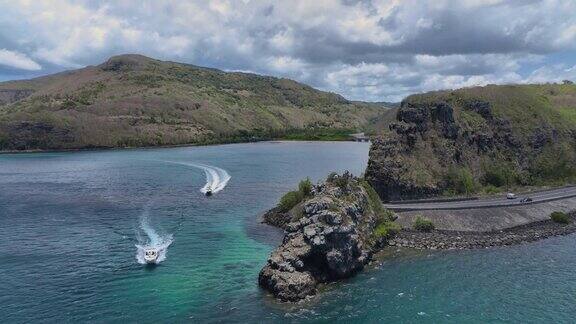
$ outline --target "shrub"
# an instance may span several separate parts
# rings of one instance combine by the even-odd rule
[[[310,179],[310,178],[307,177],[307,178],[299,182],[299,190],[302,194],[302,195],[306,197],[311,195],[312,189],[312,183]]]
[[[551,213],[550,217],[554,222],[562,224],[566,224],[570,223],[570,218],[566,213],[560,212],[555,212]]]
[[[340,175],[334,172],[329,175],[327,181],[333,184],[343,190],[346,190],[350,181],[352,181],[354,177],[353,176],[349,171],[345,171],[342,175]]]
[[[364,187],[368,196],[368,202],[375,214],[383,221],[394,221],[397,219],[397,215],[393,212],[385,208],[384,207],[380,198],[376,191],[373,188],[366,180],[361,180],[360,184]]]
[[[291,191],[287,193],[280,199],[278,206],[281,212],[287,212],[299,203],[301,202],[304,197],[304,195],[299,191]]]
[[[488,194],[493,194],[500,193],[502,190],[492,185],[488,185],[484,188],[484,192]]]
[[[518,182],[518,175],[515,169],[511,166],[506,164],[502,164],[495,163],[485,166],[485,173],[482,179],[485,185],[491,185],[497,187],[501,187],[505,186],[508,187]]]
[[[374,231],[374,235],[378,238],[387,238],[396,234],[400,231],[401,228],[400,225],[394,222],[390,221],[386,221],[377,225]]]
[[[530,171],[536,183],[549,183],[553,181],[562,182],[568,180],[576,179],[576,154],[574,151],[573,147],[568,144],[558,144],[547,148],[533,161]]]
[[[432,231],[435,227],[432,221],[428,219],[424,218],[420,216],[417,216],[416,220],[414,221],[413,228],[416,230],[423,232],[428,232]]]
[[[448,186],[448,191],[453,192],[459,194],[464,194],[468,195],[473,193],[477,191],[478,186],[473,177],[471,172],[465,168],[459,169],[451,169],[446,176],[446,182]]]
[[[334,178],[333,183],[338,187],[343,190],[345,190],[348,184],[348,180],[350,180],[343,175],[342,176],[338,176]]]

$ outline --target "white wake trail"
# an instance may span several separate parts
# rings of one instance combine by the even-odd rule
[[[206,184],[199,190],[205,194],[210,188],[212,191],[212,193],[216,193],[224,189],[228,183],[231,177],[226,170],[213,166],[196,163],[181,162],[169,161],[163,161],[163,162],[181,165],[192,167],[200,169],[204,171],[206,176]]]
[[[173,238],[171,234],[168,234],[163,236],[158,234],[154,228],[149,224],[149,206],[146,206],[140,218],[140,228],[147,237],[142,237],[140,231],[137,231],[138,244],[136,244],[137,250],[136,258],[139,264],[143,264],[147,263],[144,257],[145,250],[151,248],[158,251],[158,257],[155,263],[158,264],[166,259],[167,248],[172,244]]]

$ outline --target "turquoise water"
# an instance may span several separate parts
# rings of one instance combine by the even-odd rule
[[[0,318],[7,323],[34,322],[328,322],[479,322],[572,322],[576,312],[576,236],[572,235],[519,246],[473,251],[429,252],[386,250],[373,266],[350,280],[328,286],[320,296],[304,303],[289,305],[276,303],[257,287],[257,275],[271,251],[282,239],[279,231],[257,223],[258,216],[307,175],[317,181],[333,170],[349,170],[361,174],[367,162],[368,143],[265,143],[162,149],[10,155],[0,155],[0,279]],[[173,242],[166,250],[166,259],[155,267],[138,264],[136,245],[150,241],[141,224],[145,219],[159,238],[172,238]],[[223,190],[211,197],[205,197],[199,190],[206,185],[206,173],[192,163],[222,168],[232,177]]]

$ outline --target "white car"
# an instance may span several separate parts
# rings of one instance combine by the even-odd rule
[[[517,198],[515,194],[513,193],[507,193],[506,198],[509,199],[515,199]]]

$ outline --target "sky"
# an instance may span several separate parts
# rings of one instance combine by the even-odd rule
[[[409,94],[441,89],[450,89],[489,84],[559,82],[565,79],[576,80],[576,0],[568,0],[284,0],[280,1],[260,0],[119,0],[115,1],[63,0],[0,0],[0,81],[29,78],[101,63],[114,54],[137,53],[155,58],[217,68],[227,71],[241,71],[290,78],[321,89],[338,93],[351,100],[378,101],[398,101]]]

